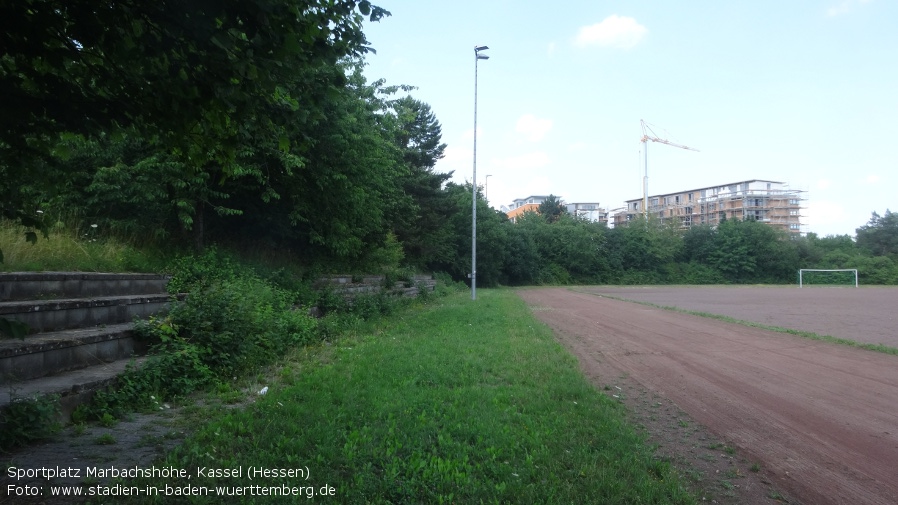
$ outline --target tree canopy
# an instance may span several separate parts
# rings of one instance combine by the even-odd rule
[[[554,195],[550,195],[538,206],[538,213],[551,224],[559,220],[560,216],[567,213],[567,209],[561,200],[561,199]]]
[[[858,246],[863,248],[869,251],[875,255],[883,256],[890,255],[898,260],[898,213],[894,213],[887,209],[884,215],[880,216],[877,212],[873,212],[870,221],[865,225],[860,227],[856,230]]]
[[[224,165],[234,161],[240,141],[278,134],[279,120],[308,121],[320,114],[320,102],[327,96],[327,86],[343,83],[340,74],[331,75],[322,90],[321,76],[301,70],[335,63],[342,57],[362,55],[369,49],[361,27],[361,13],[376,21],[388,13],[364,0],[251,0],[212,2],[146,2],[135,0],[104,2],[93,0],[24,0],[0,3],[0,110],[0,144],[6,157],[20,153],[39,153],[50,146],[56,134],[67,132],[91,134],[108,130],[114,126],[132,126],[145,136],[158,137],[202,164],[209,155]]]

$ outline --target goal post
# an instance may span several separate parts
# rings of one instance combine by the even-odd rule
[[[842,280],[839,283],[843,284],[853,277],[854,287],[858,287],[858,269],[799,269],[799,286],[800,288],[807,284],[835,284],[838,282],[814,282],[814,277],[807,278],[807,274],[815,272],[828,273],[831,274],[825,274],[826,277]],[[836,274],[838,273],[845,273],[843,274]]]

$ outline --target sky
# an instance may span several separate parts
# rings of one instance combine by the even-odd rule
[[[755,179],[781,181],[803,192],[802,231],[825,235],[853,235],[873,214],[898,209],[898,0],[627,1],[559,0],[551,3],[528,0],[374,0],[392,14],[378,23],[365,22],[365,35],[376,53],[366,56],[368,80],[416,86],[410,95],[430,105],[441,126],[447,149],[435,170],[452,173],[455,182],[472,181],[474,158],[475,46],[487,45],[489,60],[477,60],[477,185],[485,185],[491,205],[496,208],[526,196],[555,194],[568,202],[597,202],[610,211],[642,196],[643,165],[641,120],[648,122],[658,137],[699,150],[692,151],[652,142],[648,143],[648,195],[670,193]]]

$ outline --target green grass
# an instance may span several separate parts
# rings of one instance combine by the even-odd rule
[[[248,407],[220,414],[157,465],[188,469],[193,478],[188,482],[157,481],[157,485],[227,486],[274,485],[333,487],[335,496],[329,498],[340,503],[695,503],[695,499],[666,462],[655,459],[644,441],[626,421],[624,407],[594,389],[580,373],[575,359],[553,340],[550,330],[534,319],[523,302],[508,290],[482,290],[474,303],[463,292],[400,312],[384,321],[310,352],[300,352],[277,375],[280,380]],[[235,467],[308,468],[310,479],[197,478],[196,467],[231,468]],[[252,503],[281,503],[284,498],[256,496]],[[219,503],[220,497],[195,497],[194,503]],[[157,497],[158,502],[173,503],[172,497]]]
[[[593,293],[586,291],[577,291],[584,293],[621,301],[630,302],[665,310],[698,316],[765,330],[794,335],[805,338],[822,341],[859,348],[892,355],[898,355],[898,348],[880,344],[863,343],[844,338],[827,335],[822,335],[807,331],[791,329],[742,320],[727,316],[699,311],[694,311],[672,306],[668,306],[603,294]]]

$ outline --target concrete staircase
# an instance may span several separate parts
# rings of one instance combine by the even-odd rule
[[[145,350],[132,336],[133,321],[165,310],[171,300],[165,289],[168,277],[156,274],[130,274],[45,272],[41,273],[0,273],[0,317],[28,324],[31,334],[23,339],[0,339],[0,410],[9,404],[13,397],[31,397],[38,394],[59,394],[62,418],[67,419],[75,407],[122,372],[133,357],[143,354]]]

